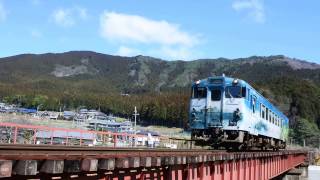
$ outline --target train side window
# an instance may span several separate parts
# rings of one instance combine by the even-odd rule
[[[244,97],[245,99],[246,95],[246,87],[242,87],[242,97]]]
[[[265,110],[266,110],[264,105],[261,104],[261,116],[264,120],[266,115]]]
[[[278,119],[278,126],[281,127],[281,124],[279,116]]]
[[[262,106],[260,102],[260,117],[262,117]]]
[[[269,110],[270,109],[266,108],[266,116],[265,118],[268,122],[269,116]]]
[[[218,89],[215,89],[211,90],[211,100],[214,101],[220,101],[221,99],[221,91]]]
[[[272,113],[270,109],[269,110],[269,117],[268,117],[270,122],[272,122],[272,115],[271,117]]]
[[[252,112],[255,113],[256,103],[256,97],[252,95],[251,96],[251,102]]]
[[[282,126],[282,120],[283,119],[279,118],[279,124],[281,128]]]
[[[271,116],[272,120],[272,123],[276,125],[276,123],[274,117],[274,113],[272,112],[271,114],[272,118]]]

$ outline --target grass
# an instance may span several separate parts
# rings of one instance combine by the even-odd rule
[[[59,128],[63,128],[74,129],[74,128],[79,129],[79,127],[74,126],[72,121],[60,120],[51,120],[46,118],[42,118],[34,117],[28,115],[10,114],[0,114],[0,122],[4,122],[20,124],[29,125],[35,125],[42,126]],[[83,128],[80,127],[82,130]]]
[[[147,126],[145,127],[141,126],[137,126],[137,129],[140,130],[145,130],[154,131],[160,133],[161,136],[165,136],[173,138],[181,138],[190,139],[190,134],[185,131],[181,128],[171,128],[163,126]]]

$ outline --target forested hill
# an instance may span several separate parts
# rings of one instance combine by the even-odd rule
[[[141,115],[140,120],[146,123],[159,124],[171,126],[179,126],[186,125],[190,86],[192,81],[223,73],[229,76],[243,79],[250,83],[289,116],[293,127],[300,127],[302,121],[309,123],[307,129],[316,129],[320,124],[320,65],[279,55],[266,57],[255,56],[247,58],[231,59],[220,58],[216,59],[203,59],[192,61],[167,61],[146,56],[126,57],[114,56],[86,51],[74,51],[58,54],[26,54],[3,58],[0,58],[0,97],[7,102],[19,103],[27,107],[36,107],[41,104],[41,109],[57,109],[61,107],[65,109],[78,107],[83,105],[89,108],[99,108],[104,111],[125,116],[131,115],[134,106],[138,107]]]

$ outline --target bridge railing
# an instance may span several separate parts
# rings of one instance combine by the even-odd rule
[[[56,128],[43,126],[29,125],[25,125],[12,123],[0,122],[0,144],[45,144],[52,145],[81,146],[95,146],[118,147],[147,146],[148,146],[148,140],[150,140],[150,137],[143,135],[132,134],[124,133],[118,133],[107,131],[93,131],[78,129]]]

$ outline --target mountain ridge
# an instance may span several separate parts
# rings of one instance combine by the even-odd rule
[[[277,55],[261,56],[257,56],[257,55],[245,57],[237,58],[227,58],[223,57],[213,58],[204,58],[188,60],[181,60],[183,59],[175,60],[169,60],[143,55],[130,56],[112,55],[98,52],[85,50],[78,50],[80,51],[72,50],[74,51],[69,51],[56,53],[52,52],[44,53],[26,53],[9,56],[4,57],[0,57],[0,60],[11,58],[14,58],[26,56],[38,56],[53,55],[74,54],[80,54],[84,55],[89,54],[102,55],[112,57],[134,58],[138,58],[141,57],[156,60],[158,60],[170,62],[180,61],[187,62],[197,61],[206,60],[243,60],[255,58],[267,59],[271,58],[272,59],[278,58],[276,59],[285,59],[289,61],[298,61],[302,63],[312,64],[313,65],[317,65],[318,67],[316,68],[320,68],[320,64],[318,63],[291,57],[283,55]]]
[[[9,79],[11,78],[19,82],[19,78],[24,83],[29,76],[30,81],[35,81],[44,77],[50,79],[65,80],[69,78],[80,79],[93,79],[100,78],[105,79],[107,83],[118,81],[126,83],[131,87],[138,87],[151,86],[153,90],[157,89],[158,91],[164,86],[165,88],[176,87],[185,87],[194,80],[211,76],[224,74],[232,76],[242,76],[249,81],[253,79],[249,75],[245,76],[246,72],[240,70],[247,69],[251,71],[255,68],[261,69],[261,64],[266,67],[271,66],[278,69],[275,73],[282,75],[280,68],[287,73],[298,74],[302,74],[298,71],[304,70],[305,78],[319,81],[318,77],[313,77],[313,71],[320,71],[320,64],[309,62],[280,55],[270,56],[253,56],[246,58],[226,59],[228,58],[206,59],[201,59],[190,61],[177,60],[175,61],[168,61],[153,57],[140,55],[131,57],[117,56],[98,53],[91,51],[70,51],[63,53],[27,54],[16,55],[4,58],[0,58],[0,80],[5,78]]]

